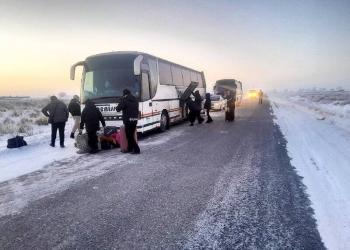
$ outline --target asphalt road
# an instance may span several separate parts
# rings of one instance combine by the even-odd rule
[[[204,249],[324,249],[302,181],[290,164],[285,145],[285,141],[276,125],[274,125],[269,103],[265,102],[262,106],[255,103],[246,103],[237,110],[237,120],[233,123],[224,123],[222,114],[216,113],[212,124],[203,124],[190,127],[186,124],[174,126],[164,134],[154,134],[145,138],[141,144],[142,155],[128,156],[131,160],[119,161],[117,155],[121,153],[104,152],[96,156],[80,156],[80,160],[87,159],[94,165],[109,166],[103,174],[82,178],[49,195],[31,201],[15,213],[0,216],[0,249]],[[62,163],[68,168],[80,163],[67,161]],[[38,176],[29,175],[33,182],[40,180]],[[161,140],[165,140],[152,144],[153,139]]]

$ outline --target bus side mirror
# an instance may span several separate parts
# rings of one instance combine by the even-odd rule
[[[141,73],[141,61],[143,60],[143,56],[141,55],[139,55],[135,58],[134,63],[134,75],[140,75]]]
[[[75,78],[75,70],[77,66],[85,66],[85,61],[81,61],[71,66],[70,73],[70,80],[74,80]]]

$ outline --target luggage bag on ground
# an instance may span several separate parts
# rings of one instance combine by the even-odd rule
[[[88,136],[85,132],[84,134],[78,134],[76,137],[75,147],[76,147],[80,150],[76,153],[87,153],[91,150],[88,144]]]
[[[121,152],[127,152],[128,150],[128,144],[125,131],[125,127],[123,126],[121,126],[119,131],[120,137],[120,148]],[[135,130],[135,134],[134,136],[136,143],[137,141],[137,130]]]
[[[23,146],[27,146],[27,144],[25,140],[24,141],[23,136],[17,136],[13,138],[7,140],[7,148],[18,148]]]

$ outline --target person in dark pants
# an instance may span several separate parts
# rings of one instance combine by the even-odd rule
[[[206,123],[211,123],[213,121],[210,115],[211,104],[211,100],[210,93],[206,93],[206,98],[204,106],[204,108],[206,111],[207,119]]]
[[[197,119],[198,120],[198,124],[200,124],[205,120],[201,117],[200,113],[202,109],[202,96],[201,98],[200,94],[198,90],[193,93],[192,93],[195,98],[194,102],[197,107],[195,112],[195,116]]]
[[[236,92],[234,91],[227,91],[226,95],[227,103],[227,108],[225,114],[225,120],[231,122],[233,122],[235,119],[235,110]]]
[[[71,114],[74,120],[74,124],[71,133],[70,138],[74,139],[74,136],[77,129],[79,128],[81,120],[81,109],[79,100],[79,96],[75,95],[74,95],[68,106],[69,113]]]
[[[106,126],[105,121],[100,110],[96,107],[94,102],[88,99],[85,103],[85,107],[83,111],[82,112],[81,117],[80,130],[84,129],[84,125],[85,125],[88,136],[88,144],[90,148],[90,152],[88,153],[97,153],[98,151],[98,143],[97,132],[100,128],[100,123],[101,121],[103,127],[105,127]]]
[[[262,104],[263,97],[263,93],[261,89],[260,89],[258,93],[259,99],[259,104]]]
[[[135,139],[135,135],[139,113],[139,104],[137,99],[131,93],[128,89],[124,89],[123,92],[123,96],[118,105],[116,109],[118,112],[122,111],[122,117],[125,128],[126,137],[128,142],[128,152],[134,154],[138,154],[140,153],[140,149]]]
[[[194,101],[189,97],[186,101],[186,104],[189,110],[188,118],[190,123],[190,126],[194,126],[193,125],[196,119],[197,115],[198,107]]]
[[[65,147],[64,144],[64,140],[65,138],[64,133],[66,121],[68,120],[68,115],[69,115],[67,106],[55,96],[51,96],[50,98],[51,102],[46,106],[42,109],[42,113],[49,118],[48,121],[51,125],[51,141],[50,145],[51,147],[55,147],[56,136],[57,134],[57,130],[59,130],[60,144],[61,148]]]

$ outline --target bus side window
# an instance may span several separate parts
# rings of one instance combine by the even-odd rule
[[[141,95],[142,93],[142,101],[146,101],[150,99],[150,93],[149,89],[150,91],[149,80],[148,73],[146,72],[142,72],[141,90],[142,91]]]

